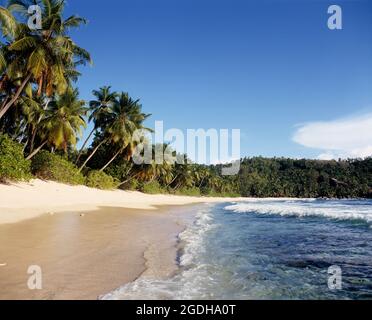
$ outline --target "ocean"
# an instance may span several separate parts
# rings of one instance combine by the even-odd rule
[[[202,206],[197,209],[195,221],[183,232],[179,236],[179,271],[169,279],[154,279],[141,277],[113,292],[104,296],[103,299],[194,299],[198,300],[231,299],[309,299],[313,300],[326,299],[372,299],[372,200],[325,200],[260,199],[241,202]],[[329,287],[332,270],[338,270],[337,287]]]

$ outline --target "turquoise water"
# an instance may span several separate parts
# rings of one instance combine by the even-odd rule
[[[372,299],[372,201],[362,200],[252,200],[252,201],[203,206],[197,213],[195,222],[180,235],[179,271],[174,277],[164,280],[141,278],[105,297],[109,299],[132,299],[136,298],[151,299]],[[338,266],[342,271],[342,290],[332,290],[328,289],[328,269],[332,266]]]

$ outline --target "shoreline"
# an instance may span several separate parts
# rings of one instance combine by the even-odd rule
[[[98,210],[103,207],[109,207],[146,210],[154,211],[160,206],[179,206],[206,203],[233,202],[242,200],[244,198],[219,198],[195,197],[168,195],[163,194],[159,195],[151,195],[133,191],[125,191],[119,190],[107,191],[89,188],[84,186],[71,186],[49,181],[48,182],[36,179],[28,183],[17,183],[6,185],[0,184],[0,224],[11,224],[38,217],[47,214],[53,215],[57,213],[76,211],[89,213]]]
[[[193,220],[193,207],[207,203],[214,203],[234,201],[239,199],[193,197],[166,195],[149,195],[138,192],[114,191],[104,191],[83,186],[71,186],[58,183],[33,180],[29,183],[18,183],[0,186],[0,268],[0,300],[15,299],[25,300],[36,299],[56,299],[61,300],[72,299],[95,300],[114,291],[144,275],[161,279],[169,277],[177,271],[178,236]],[[43,274],[43,290],[29,290],[27,286],[28,268],[32,265],[41,266]]]
[[[166,206],[154,211],[149,211],[115,208],[105,208],[90,213],[82,217],[78,212],[57,214],[53,216],[46,215],[14,224],[0,224],[0,240],[2,244],[0,251],[0,265],[6,263],[0,269],[0,300],[16,299],[25,300],[43,300],[48,299],[65,300],[69,299],[96,300],[145,275],[160,279],[168,278],[177,271],[178,236],[194,218],[195,206],[184,206],[180,207]],[[26,271],[31,264],[41,266],[43,286],[42,290],[28,290],[27,283],[29,276]]]

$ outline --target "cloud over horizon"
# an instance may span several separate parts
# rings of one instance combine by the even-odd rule
[[[293,141],[305,147],[321,150],[322,153],[318,156],[319,159],[328,160],[342,158],[365,158],[372,155],[372,113],[368,113],[363,115],[328,121],[313,122],[300,126],[295,133],[293,137]]]

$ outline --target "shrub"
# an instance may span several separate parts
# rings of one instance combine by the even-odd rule
[[[86,179],[86,184],[88,187],[100,189],[105,190],[110,190],[115,188],[115,182],[114,178],[101,171],[90,171],[87,176]]]
[[[85,179],[83,175],[79,172],[77,167],[68,161],[64,159],[60,156],[50,153],[46,151],[41,151],[33,158],[32,163],[32,173],[39,178],[46,180],[50,180],[54,181],[68,184],[73,185],[82,185],[85,183]]]
[[[241,195],[237,193],[231,192],[222,192],[222,193],[212,190],[206,193],[205,192],[205,196],[209,197],[213,197],[230,198],[236,198],[241,197]]]
[[[158,181],[154,181],[149,183],[148,183],[143,186],[142,190],[144,193],[151,194],[160,194],[164,193],[164,191],[160,185]]]
[[[138,180],[134,179],[132,179],[127,182],[121,185],[120,188],[120,189],[125,190],[134,191],[141,190],[143,188]]]
[[[23,152],[23,147],[19,144],[10,139],[8,136],[0,134],[0,182],[13,181],[27,181],[31,179],[30,162],[31,161],[25,160]]]
[[[178,195],[192,196],[199,197],[201,195],[200,190],[199,188],[193,187],[191,188],[182,188],[175,193]]]

